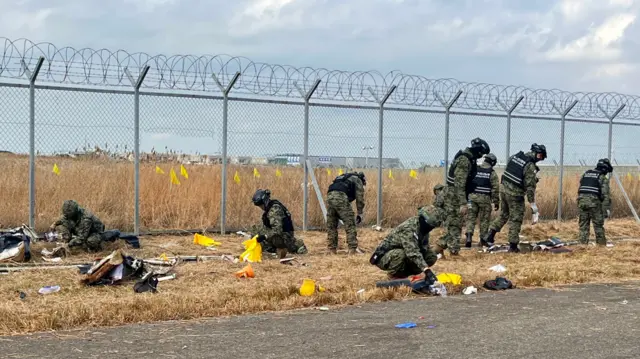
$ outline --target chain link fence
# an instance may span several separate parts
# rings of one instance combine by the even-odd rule
[[[1,58],[0,79],[0,157],[5,175],[0,191],[8,209],[2,213],[3,225],[18,225],[27,221],[41,231],[57,217],[64,199],[74,199],[97,214],[111,228],[137,232],[173,229],[245,229],[260,222],[261,210],[252,204],[251,197],[257,188],[270,189],[273,197],[286,204],[298,229],[323,228],[324,221],[321,205],[328,186],[339,173],[356,170],[367,173],[365,225],[394,226],[414,214],[417,207],[433,201],[432,187],[444,181],[445,170],[457,152],[477,136],[486,140],[498,159],[497,172],[501,172],[509,155],[528,150],[533,142],[546,145],[549,157],[542,164],[537,200],[543,219],[576,218],[575,200],[579,175],[603,157],[610,157],[633,205],[638,206],[640,181],[637,138],[640,133],[639,112],[632,97],[583,97],[571,107],[572,93],[553,94],[554,102],[526,89],[496,90],[498,86],[413,78],[411,86],[404,77],[393,77],[390,84],[367,81],[374,74],[356,74],[271,68],[270,75],[247,65],[216,69],[194,62],[189,70],[168,71],[169,59],[152,58],[136,63],[119,58],[121,67],[105,63],[101,77],[81,72],[79,68],[96,67],[87,59],[78,65],[53,53],[40,62],[31,51],[29,56]],[[633,214],[614,182],[614,215],[625,216]],[[555,103],[570,109],[563,122]],[[490,101],[498,94],[508,99],[498,105]],[[310,163],[310,180],[305,180],[305,159]],[[39,78],[37,64],[44,65]]]

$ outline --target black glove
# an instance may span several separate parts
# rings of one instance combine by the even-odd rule
[[[498,211],[500,207],[499,204],[500,203],[496,203],[495,205],[494,203],[494,207],[495,211]]]
[[[362,221],[362,217],[361,215],[357,215],[355,221],[356,224],[360,224]]]
[[[261,234],[261,236],[260,234],[257,238],[257,242],[259,243],[263,243],[266,239],[267,238],[266,236]]]
[[[424,271],[425,275],[425,281],[428,285],[432,285],[437,281],[437,277],[436,276],[430,269],[427,269]]]

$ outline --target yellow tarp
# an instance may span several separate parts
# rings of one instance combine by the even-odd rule
[[[451,273],[441,273],[436,276],[438,281],[439,282],[443,284],[448,283],[450,283],[454,285],[460,285],[461,283],[461,276],[457,274]]]
[[[247,240],[242,243],[245,247],[245,251],[240,255],[241,261],[254,262],[261,262],[262,253],[262,249],[261,244],[257,242],[257,235],[251,239]]]

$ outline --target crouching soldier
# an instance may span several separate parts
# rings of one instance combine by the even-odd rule
[[[252,200],[254,205],[259,207],[263,210],[262,221],[262,227],[258,232],[258,241],[263,247],[265,251],[270,251],[274,248],[280,259],[284,258],[287,254],[287,252],[295,254],[307,254],[307,249],[303,241],[294,237],[294,229],[291,215],[287,208],[279,201],[270,198],[270,190],[266,189],[258,189],[253,196]]]
[[[428,281],[435,282],[435,274],[429,269],[437,262],[437,256],[429,246],[429,233],[441,224],[442,212],[432,204],[418,209],[418,216],[410,218],[392,230],[377,248],[370,259],[370,263],[387,272],[390,279],[398,279],[423,273]]]
[[[69,247],[81,247],[86,251],[96,252],[102,250],[103,234],[105,228],[104,224],[90,211],[78,205],[77,201],[71,200],[67,200],[63,202],[62,211],[62,216],[50,226],[50,230],[57,232],[65,243],[66,241]]]

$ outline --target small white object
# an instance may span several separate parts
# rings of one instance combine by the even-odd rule
[[[532,216],[532,224],[537,224],[539,219],[539,213],[534,213]]]
[[[322,311],[328,311],[329,309],[328,307],[325,306],[317,308]]]
[[[377,225],[373,225],[375,226],[372,226],[372,229],[376,231],[382,231],[382,227]]]
[[[501,264],[499,264],[494,266],[490,268],[489,269],[489,270],[500,273],[506,272],[506,267],[505,267]]]
[[[357,291],[357,292],[355,293],[359,295],[364,293],[365,291],[365,289],[361,289]]]
[[[438,253],[437,255],[437,259],[441,259],[442,258],[442,254]]]
[[[628,304],[628,300],[625,300],[620,303],[625,305]]]
[[[614,247],[614,244],[612,243],[608,243],[607,242],[606,247],[610,248]]]
[[[464,296],[465,295],[476,294],[478,289],[473,286],[468,286],[470,287],[466,287],[463,291]]]
[[[48,294],[57,292],[60,290],[60,286],[56,286],[47,286],[40,288],[38,292],[41,294]]]

